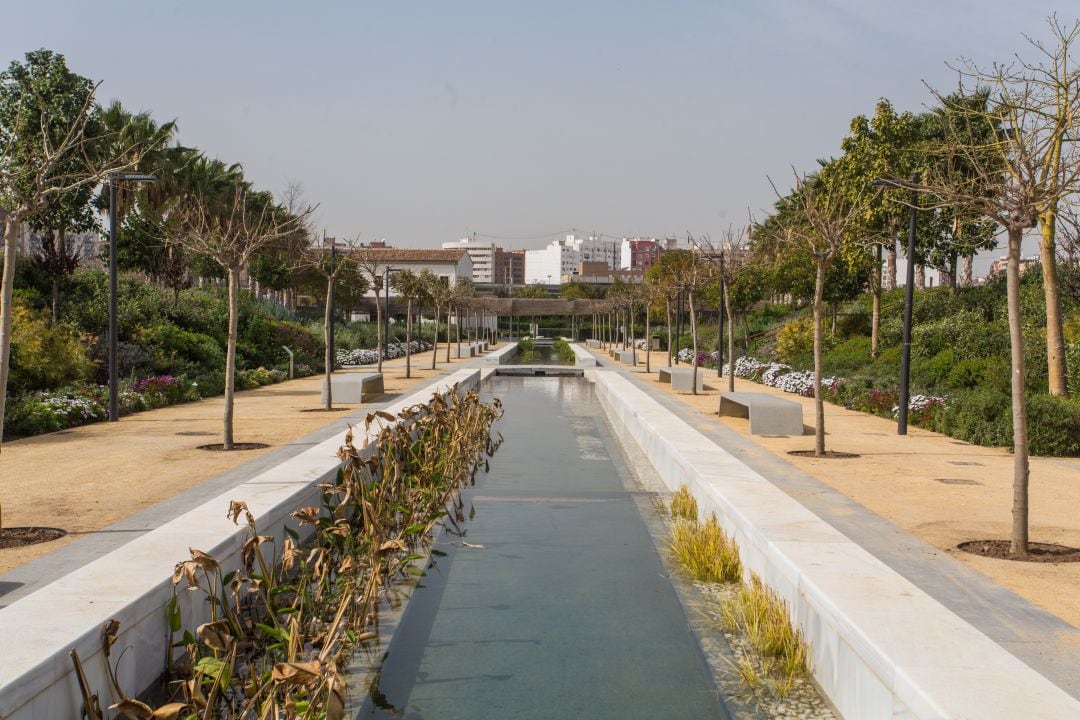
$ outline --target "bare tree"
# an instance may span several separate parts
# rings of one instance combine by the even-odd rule
[[[413,325],[413,305],[421,303],[426,293],[424,278],[410,270],[406,269],[398,272],[391,278],[392,286],[399,296],[406,300],[406,378],[411,378],[412,331]]]
[[[374,301],[376,312],[377,338],[377,369],[381,374],[383,367],[383,348],[384,344],[382,315],[383,311],[380,299],[384,289],[388,267],[385,262],[382,248],[358,247],[352,254],[362,275],[366,276],[369,283],[370,289],[374,291]]]
[[[1080,191],[1080,148],[1077,143],[1065,142],[1064,132],[1074,128],[1080,106],[1075,106],[1064,127],[1055,97],[1044,79],[1033,78],[1029,66],[996,66],[984,72],[968,62],[961,71],[961,78],[989,88],[991,102],[975,101],[962,85],[959,93],[947,96],[934,92],[945,113],[951,116],[949,140],[940,152],[949,160],[931,163],[926,177],[912,188],[932,196],[939,204],[959,206],[996,222],[1007,234],[1006,280],[1010,342],[1014,472],[1010,552],[1015,555],[1027,554],[1029,544],[1029,451],[1025,386],[1026,366],[1021,311],[1020,282],[1021,243],[1025,232],[1038,226],[1042,218],[1056,218],[1059,204]],[[1063,55],[1076,35],[1076,27],[1059,38]],[[1054,255],[1043,254],[1043,265],[1055,263]]]
[[[79,188],[99,183],[110,174],[130,169],[138,162],[138,155],[127,151],[103,153],[103,136],[88,137],[87,124],[95,110],[95,95],[98,83],[89,87],[81,106],[65,119],[49,110],[49,98],[23,96],[32,92],[5,73],[0,79],[6,100],[10,99],[13,117],[6,117],[0,132],[0,214],[3,224],[3,273],[0,282],[0,439],[3,434],[12,334],[12,300],[18,234],[23,223],[49,206],[54,199]]]
[[[344,241],[345,253],[338,253],[337,248],[341,245],[336,238],[327,238],[324,234],[323,243],[307,244],[299,249],[298,267],[308,269],[322,276],[326,281],[326,293],[324,305],[324,368],[326,388],[325,410],[329,411],[333,409],[332,398],[332,376],[336,359],[333,354],[331,338],[334,319],[332,315],[332,301],[334,290],[339,278],[349,267],[351,260],[349,253],[358,245],[358,238]],[[295,236],[299,231],[291,230],[287,236]],[[299,217],[290,212],[290,216]]]
[[[704,259],[713,264],[715,276],[721,281],[722,288],[720,302],[726,315],[727,327],[727,355],[729,367],[728,380],[728,392],[734,392],[735,368],[734,358],[735,350],[735,304],[732,300],[732,287],[745,268],[747,228],[730,226],[723,231],[719,242],[714,243],[705,235],[697,240],[696,244]],[[724,340],[718,337],[718,345]]]
[[[228,330],[226,359],[223,449],[227,451],[234,448],[233,418],[238,324],[238,300],[240,276],[253,254],[271,242],[294,231],[315,208],[308,207],[299,215],[288,214],[275,205],[267,193],[254,193],[242,182],[232,194],[232,198],[215,201],[196,194],[191,196],[182,211],[181,227],[173,240],[191,252],[204,255],[218,263],[226,273],[228,293]]]
[[[840,173],[836,165],[825,165],[816,176],[808,177],[795,174],[795,188],[786,199],[777,192],[782,205],[786,204],[789,211],[779,230],[781,243],[803,250],[813,256],[815,267],[815,280],[813,300],[813,338],[815,417],[815,456],[820,457],[826,455],[825,442],[824,399],[822,392],[822,314],[825,277],[830,266],[852,247],[859,245],[857,235],[864,210],[864,196],[860,194],[853,195],[845,191],[842,179],[833,177],[833,173]]]

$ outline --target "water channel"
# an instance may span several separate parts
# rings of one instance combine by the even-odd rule
[[[492,377],[484,391],[502,399],[506,413],[496,428],[506,438],[487,472],[465,495],[466,541],[450,536],[435,546],[440,553],[407,604],[359,717],[475,720],[517,718],[727,718],[710,671],[642,515],[642,508],[652,508],[651,497],[626,471],[626,457],[611,435],[590,383],[581,378]]]

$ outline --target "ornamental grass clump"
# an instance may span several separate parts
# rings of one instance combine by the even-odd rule
[[[702,582],[737,582],[741,579],[742,569],[738,548],[722,529],[714,514],[704,523],[680,519],[676,520],[671,530],[670,550],[677,563],[692,579]]]
[[[722,620],[725,630],[745,636],[755,655],[756,665],[762,669],[761,675],[768,679],[768,685],[778,697],[785,697],[793,687],[796,679],[806,676],[808,669],[808,647],[800,630],[794,627],[790,619],[787,603],[776,593],[765,585],[755,573],[750,573],[749,582],[742,584],[738,592],[725,602],[722,608]]]
[[[699,519],[697,502],[695,498],[690,492],[686,485],[682,485],[677,492],[673,494],[670,504],[670,509],[672,517],[696,522]]]
[[[169,650],[163,670],[166,684],[156,696],[169,696],[156,709],[123,693],[113,668],[122,658],[110,658],[120,625],[113,619],[102,630],[102,645],[110,673],[109,695],[118,701],[109,708],[124,717],[235,720],[278,718],[285,720],[344,720],[347,683],[343,673],[355,649],[378,638],[378,607],[394,599],[397,584],[424,573],[422,564],[436,524],[443,523],[448,533],[460,535],[464,514],[459,488],[472,483],[502,442],[490,429],[501,414],[500,401],[482,402],[476,392],[461,393],[456,386],[445,395],[435,394],[429,403],[406,409],[396,416],[380,411],[367,416],[363,444],[356,447],[351,428],[339,453],[342,463],[334,480],[319,485],[323,495],[321,507],[301,507],[291,513],[301,531],[285,525],[281,546],[273,535],[265,535],[245,502],[231,501],[227,516],[248,529],[237,568],[227,568],[209,554],[192,547],[190,559],[178,563],[173,575],[174,596],[166,611]],[[88,719],[104,720],[98,693],[87,685],[78,653],[71,651]],[[204,600],[208,622],[182,617],[181,593],[197,593]],[[135,657],[128,662],[160,662],[160,658]]]

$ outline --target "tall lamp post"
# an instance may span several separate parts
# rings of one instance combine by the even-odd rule
[[[916,244],[916,225],[918,198],[914,186],[919,180],[919,173],[914,173],[908,183],[887,179],[876,179],[870,184],[877,187],[890,186],[888,187],[910,188],[908,236],[903,334],[897,434],[906,436],[908,421],[910,362],[911,346],[915,256]]]
[[[110,194],[109,217],[109,301],[108,348],[109,412],[109,422],[116,422],[119,418],[118,383],[118,280],[116,203],[116,186],[118,182],[156,182],[157,178],[152,175],[137,173],[113,173],[107,176]]]
[[[724,344],[723,340],[724,328],[724,320],[725,304],[724,300],[725,286],[725,271],[724,252],[722,249],[719,256],[720,277],[719,286],[718,315],[717,363],[717,378],[722,377],[723,373],[722,371],[724,359]]]
[[[384,302],[383,323],[384,327],[383,334],[383,344],[382,351],[383,357],[388,359],[387,355],[388,351],[389,315],[389,303],[390,275],[393,270],[388,266],[384,272]],[[377,296],[375,301],[378,302]]]

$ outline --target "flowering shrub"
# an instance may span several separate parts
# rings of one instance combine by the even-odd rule
[[[376,349],[361,348],[352,350],[339,348],[336,352],[336,365],[364,365],[378,363],[380,352]],[[405,357],[406,353],[406,343],[389,343],[383,360]],[[410,343],[411,353],[423,352],[432,348],[432,344],[425,340],[414,340]]]
[[[814,396],[814,374],[811,370],[797,371],[782,363],[766,363],[752,357],[744,356],[735,360],[735,376],[750,379],[783,391],[809,397]],[[871,389],[860,393],[845,386],[845,379],[838,377],[822,377],[822,398],[843,404],[850,409],[893,418],[898,414],[898,392],[894,389]],[[909,420],[916,425],[930,423],[936,410],[945,407],[948,401],[947,397],[916,395],[909,399]],[[724,363],[722,374],[729,374],[729,363]]]
[[[186,378],[169,375],[162,375],[148,378],[135,382],[128,392],[140,398],[142,407],[131,407],[132,410],[163,407],[181,402],[198,399],[197,386]],[[140,402],[132,399],[133,406]]]
[[[238,370],[236,373],[236,385],[237,389],[244,390],[252,389],[286,380],[288,376],[285,371],[274,369],[268,369],[261,367],[248,370]]]

